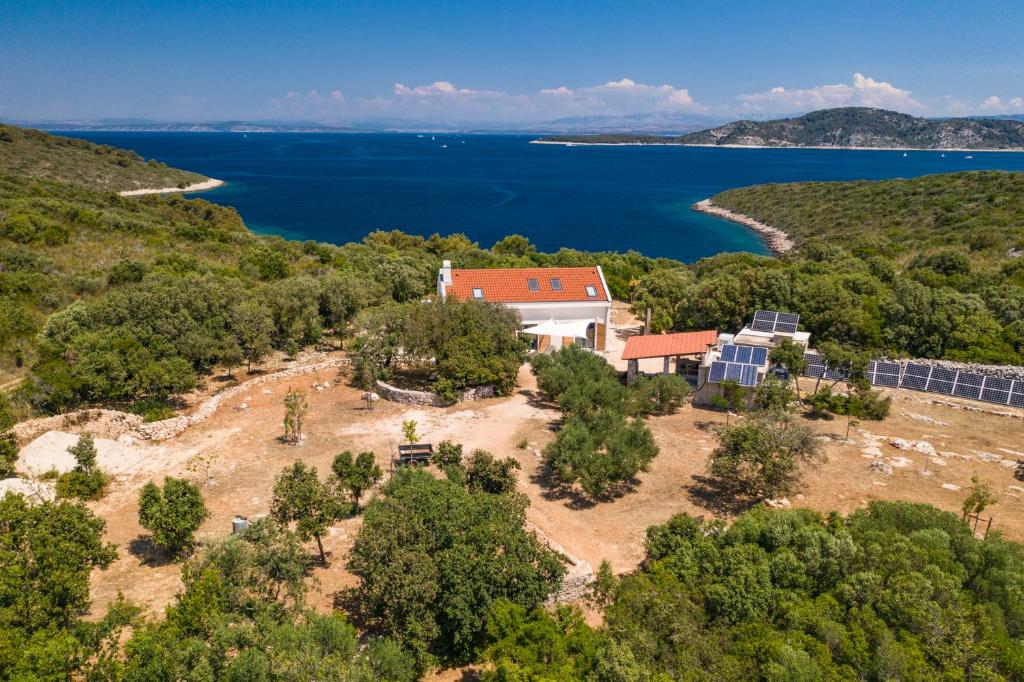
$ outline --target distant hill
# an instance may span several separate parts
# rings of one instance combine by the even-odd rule
[[[145,188],[182,187],[207,180],[205,176],[187,171],[171,168],[155,160],[146,160],[134,152],[71,138],[56,136],[38,130],[0,124],[0,172],[36,179],[62,182],[92,189],[118,191]]]
[[[1024,150],[1024,122],[1008,119],[976,118],[925,119],[887,110],[868,108],[837,108],[812,112],[799,117],[767,121],[741,120],[699,132],[673,137],[642,135],[556,136],[541,138],[543,142],[611,144],[667,144],[723,146],[860,148],[953,149],[992,150]]]

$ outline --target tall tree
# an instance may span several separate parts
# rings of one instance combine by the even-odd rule
[[[297,460],[293,465],[283,470],[274,485],[271,514],[280,523],[285,524],[296,523],[296,529],[300,537],[305,541],[316,539],[321,563],[327,562],[322,542],[322,536],[330,525],[340,517],[342,510],[327,486],[320,481],[316,469],[308,466]]]

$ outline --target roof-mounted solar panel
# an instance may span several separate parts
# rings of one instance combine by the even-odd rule
[[[721,360],[725,362],[734,362],[736,358],[737,346],[732,344],[728,344],[723,346],[721,354]]]
[[[773,311],[764,311],[760,310],[755,312],[751,327],[754,331],[792,334],[797,332],[799,320],[799,315],[790,313],[784,313]]]

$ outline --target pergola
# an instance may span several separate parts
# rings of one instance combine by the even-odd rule
[[[664,358],[664,373],[669,374],[672,358],[678,363],[685,358],[692,358],[697,360],[706,352],[708,347],[717,343],[718,337],[717,329],[700,331],[638,336],[628,337],[621,358],[627,361],[627,383],[633,383],[639,371],[639,359]]]

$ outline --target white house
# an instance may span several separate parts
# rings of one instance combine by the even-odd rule
[[[514,309],[520,314],[523,332],[535,336],[535,347],[542,351],[577,344],[600,351],[606,350],[612,299],[600,266],[588,267],[477,269],[453,269],[446,259],[439,270],[437,289],[440,299],[451,296],[459,300],[474,300],[502,304]]]

